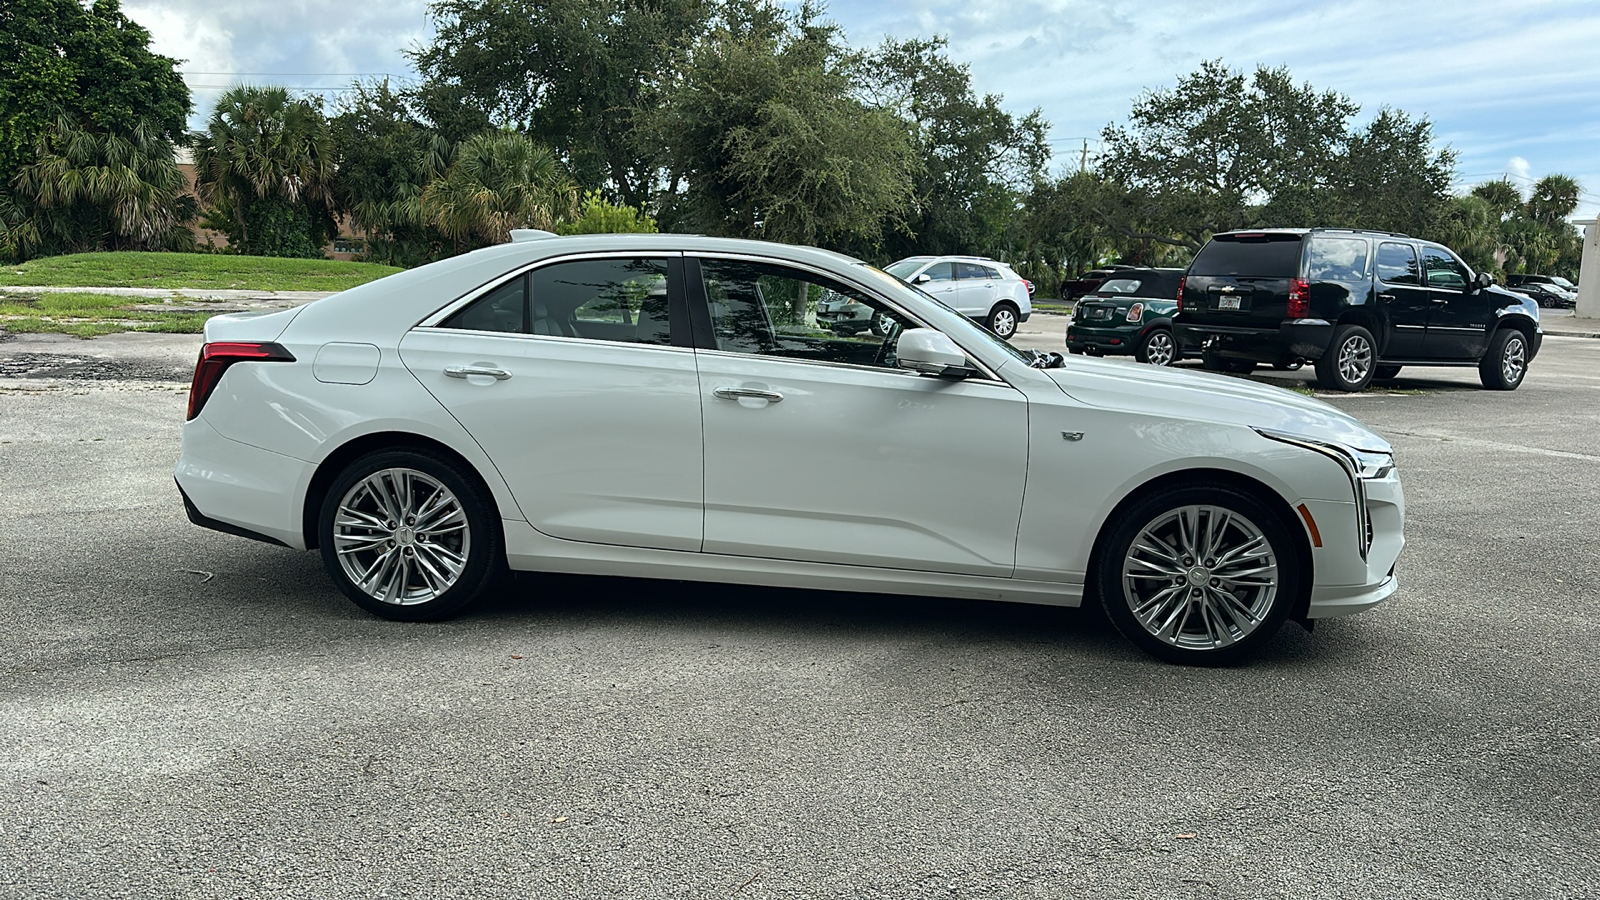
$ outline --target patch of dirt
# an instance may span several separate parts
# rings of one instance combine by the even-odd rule
[[[84,381],[135,381],[188,383],[192,377],[192,367],[176,366],[148,360],[130,359],[115,359],[96,356],[44,353],[20,353],[0,356],[0,378],[29,379],[54,379]]]

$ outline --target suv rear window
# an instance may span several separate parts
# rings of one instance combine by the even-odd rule
[[[1275,234],[1221,235],[1213,238],[1201,251],[1190,266],[1189,274],[1200,276],[1259,276],[1292,278],[1298,275],[1302,236],[1297,234]]]

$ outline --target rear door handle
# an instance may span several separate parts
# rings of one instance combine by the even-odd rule
[[[773,403],[780,402],[783,398],[783,394],[773,391],[746,388],[730,387],[720,387],[713,390],[713,395],[720,399],[737,400],[745,398],[766,400]]]
[[[1376,295],[1379,299],[1384,300],[1392,301],[1396,299],[1396,295],[1389,293],[1380,293]]]
[[[1434,304],[1446,304],[1450,301],[1448,297],[1430,297],[1430,302]]]
[[[449,377],[465,379],[474,376],[488,376],[502,381],[512,377],[510,372],[494,366],[469,365],[465,366],[449,366],[444,369],[444,374]]]

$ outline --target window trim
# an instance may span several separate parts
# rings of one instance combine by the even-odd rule
[[[412,329],[425,328],[464,334],[490,334],[508,337],[546,339],[661,349],[694,349],[695,345],[685,278],[684,250],[609,250],[572,253],[549,257],[526,263],[507,271],[472,289],[414,324]],[[528,279],[524,294],[524,329],[529,328],[530,318],[527,310],[532,301],[531,275],[535,270],[566,262],[608,259],[661,259],[667,263],[667,288],[670,344],[665,345],[572,336],[534,334],[526,330],[519,332],[488,332],[469,329],[442,328],[441,324],[463,308],[519,277]]]
[[[718,349],[700,265],[701,260],[714,259],[752,262],[795,269],[849,286],[881,303],[918,327],[940,330],[928,324],[925,319],[856,280],[821,267],[789,259],[748,253],[708,251],[691,251],[684,254],[685,287],[696,351],[767,360],[782,360],[795,363],[844,367],[879,372],[904,370],[859,364],[801,359]],[[983,375],[965,381],[992,382],[1014,387],[967,347],[956,341],[968,358],[968,362],[976,366]]]

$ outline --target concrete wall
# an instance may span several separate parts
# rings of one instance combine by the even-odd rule
[[[1585,227],[1585,235],[1579,281],[1579,291],[1575,314],[1579,318],[1600,319],[1600,220],[1587,220],[1574,223]]]

